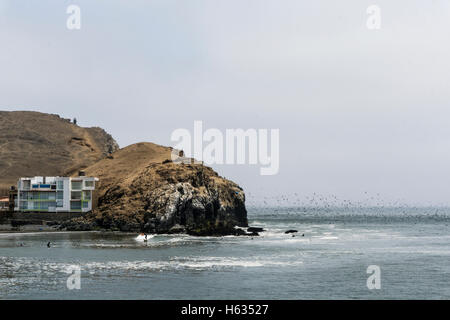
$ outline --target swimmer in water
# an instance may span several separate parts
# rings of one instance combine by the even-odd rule
[[[51,243],[49,241],[47,244],[48,249],[49,248],[51,247]]]

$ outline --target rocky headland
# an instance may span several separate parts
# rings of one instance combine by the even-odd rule
[[[63,227],[69,230],[94,230],[101,229],[155,233],[186,233],[194,235],[214,235],[243,234],[236,226],[247,227],[247,216],[244,191],[236,184],[219,176],[214,170],[201,164],[188,164],[171,160],[172,148],[164,147],[151,143],[138,143],[122,149],[85,170],[87,175],[99,177],[100,181],[98,188],[98,206],[92,213],[65,223]]]

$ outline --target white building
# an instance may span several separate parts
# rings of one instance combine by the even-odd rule
[[[92,206],[93,192],[95,188],[95,182],[100,180],[98,178],[92,177],[78,176],[80,177],[44,177],[20,178],[18,182],[18,188],[17,201],[15,207],[15,211],[26,212],[88,212],[92,210]]]

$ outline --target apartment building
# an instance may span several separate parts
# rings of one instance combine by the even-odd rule
[[[80,176],[78,177],[42,177],[20,178],[18,182],[17,199],[15,203],[14,211],[27,212],[88,212],[92,210],[93,198],[93,193],[96,183],[100,179],[93,177]]]

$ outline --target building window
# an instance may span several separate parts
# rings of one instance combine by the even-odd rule
[[[63,190],[64,188],[64,181],[57,181],[57,189],[59,190]]]
[[[81,190],[82,188],[82,181],[71,181],[71,189],[74,190]]]
[[[56,199],[59,200],[63,200],[64,198],[64,192],[62,191],[57,191],[56,195]]]
[[[22,188],[25,190],[29,190],[30,188],[31,183],[30,180],[23,180],[22,183]]]
[[[70,208],[72,210],[80,210],[81,208],[81,201],[73,201],[72,203],[71,201]]]
[[[71,194],[71,200],[81,200],[81,191],[72,191]]]
[[[84,203],[83,201],[83,208],[88,208],[89,206],[89,202],[85,201]]]
[[[93,188],[94,186],[94,181],[85,181],[84,184],[85,182],[85,187],[88,188]]]
[[[60,208],[63,207],[63,200],[57,200],[56,205],[56,207]]]
[[[91,200],[91,191],[83,191],[83,200]]]

